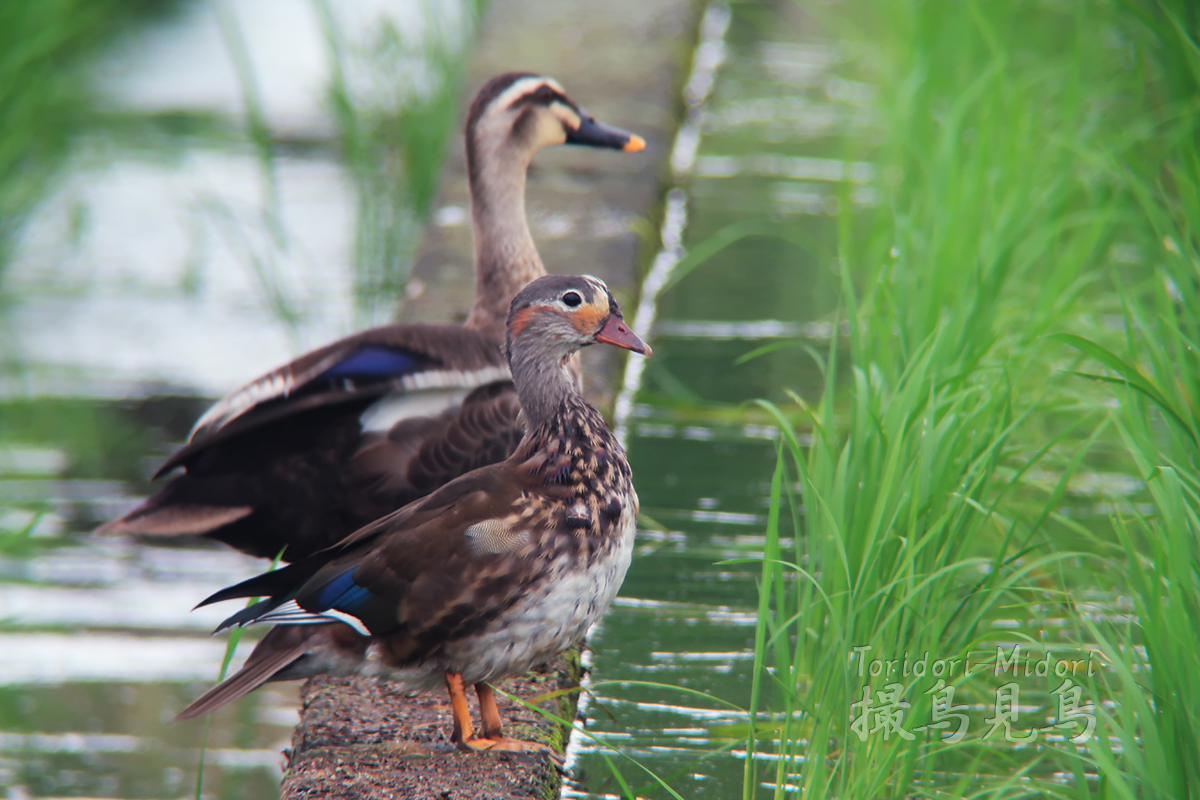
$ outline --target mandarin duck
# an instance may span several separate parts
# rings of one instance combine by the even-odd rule
[[[492,79],[478,92],[469,109],[465,134],[474,245],[475,299],[465,325],[394,324],[365,331],[309,353],[253,381],[215,404],[196,423],[186,443],[155,472],[156,479],[182,467],[183,472],[131,512],[96,529],[99,534],[203,535],[255,556],[295,561],[337,542],[349,533],[473,469],[505,459],[522,438],[517,399],[501,349],[508,305],[521,287],[545,273],[526,221],[524,199],[527,166],[539,149],[564,143],[638,152],[645,146],[641,137],[595,122],[549,77],[512,72]]]
[[[454,724],[451,740],[466,750],[545,751],[545,746],[506,738],[490,682],[529,670],[577,642],[605,612],[622,583],[631,559],[639,504],[624,451],[597,410],[582,398],[568,362],[579,349],[600,341],[649,356],[650,350],[625,324],[617,304],[603,282],[593,277],[545,276],[516,295],[507,320],[507,355],[527,431],[513,454],[503,462],[477,469],[311,556],[213,594],[199,605],[259,595],[266,598],[229,617],[217,630],[254,623],[277,623],[237,673],[180,712],[182,720],[205,714],[266,682],[321,674],[385,676],[416,690],[445,684],[450,695]],[[463,687],[476,687],[483,731],[476,735]],[[295,628],[318,624],[307,637]]]

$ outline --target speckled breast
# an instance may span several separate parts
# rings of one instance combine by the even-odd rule
[[[609,535],[598,536],[574,531],[555,534],[575,538],[576,547],[562,547],[521,598],[484,631],[447,645],[441,660],[445,668],[461,672],[468,683],[494,680],[506,675],[522,673],[545,661],[583,638],[589,628],[604,615],[623,582],[631,560],[636,527],[637,499],[633,492]]]

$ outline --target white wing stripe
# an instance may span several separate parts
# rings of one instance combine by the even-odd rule
[[[286,396],[292,388],[293,378],[289,375],[272,375],[249,384],[220,400],[207,410],[197,421],[189,434],[188,441],[200,430],[211,425],[222,426],[259,403],[280,396]]]
[[[196,422],[188,436],[189,443],[196,436],[197,432],[208,429],[218,429],[265,401],[287,396],[294,388],[294,378],[289,375],[273,375],[254,382],[236,391],[213,405]],[[402,376],[396,383],[406,391],[435,388],[474,388],[495,382],[510,379],[510,372],[506,366],[491,366],[475,370],[429,370]]]
[[[253,620],[254,623],[273,622],[279,624],[303,625],[324,624],[335,621],[345,623],[364,636],[371,636],[370,632],[360,620],[346,613],[333,609],[320,613],[311,612],[299,607],[294,599]]]

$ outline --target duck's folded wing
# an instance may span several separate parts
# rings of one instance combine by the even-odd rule
[[[450,326],[392,326],[352,338],[296,361],[296,374],[306,377],[286,395],[260,400],[223,422],[203,423],[191,443],[175,454],[159,472],[184,464],[187,468],[139,506],[95,531],[101,535],[206,535],[252,555],[273,558],[283,549],[285,561],[295,561],[334,543],[363,524],[387,514],[470,470],[505,459],[522,435],[518,401],[496,346],[479,334]],[[422,337],[436,341],[406,363],[424,363],[423,370],[398,376],[383,369],[403,362],[381,356],[381,345],[419,344]],[[376,380],[372,385],[348,376],[353,372]],[[234,414],[236,394],[222,403]],[[453,386],[484,380],[483,386]],[[451,362],[462,369],[441,368]]]
[[[392,325],[371,329],[310,352],[258,378],[215,403],[195,424],[186,443],[157,470],[155,478],[189,461],[209,446],[283,418],[318,408],[377,397],[395,391],[469,389],[508,378],[507,367],[496,343],[477,332],[453,325]]]
[[[385,634],[407,624],[456,626],[446,615],[453,616],[455,597],[499,559],[522,557],[530,542],[530,533],[545,522],[536,515],[523,514],[532,493],[560,491],[539,474],[540,462],[516,464],[511,461],[476,471],[449,483],[430,496],[362,529],[335,546],[285,568],[250,579],[208,597],[201,605],[233,598],[266,595],[267,599],[230,617],[221,627],[267,622],[297,625],[340,621],[365,634]]]

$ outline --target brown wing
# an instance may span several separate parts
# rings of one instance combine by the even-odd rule
[[[390,392],[385,398],[372,388],[347,397],[348,388],[316,390],[310,376],[310,392],[267,401],[193,441],[168,464],[185,463],[186,469],[135,510],[97,530],[101,534],[205,535],[253,555],[271,559],[283,549],[285,561],[295,561],[332,544],[363,525],[409,503],[457,476],[508,457],[520,439],[519,406],[510,382],[492,382],[480,387],[438,388],[449,371],[420,373],[431,388]],[[444,349],[454,342],[473,344],[455,355],[459,365],[472,366],[500,356],[494,345],[477,334],[450,327],[456,336],[438,340]],[[392,326],[390,341],[413,337],[414,329],[445,331],[437,326]],[[307,374],[320,371],[331,360],[310,354]],[[358,342],[378,343],[381,335],[355,337]],[[455,375],[484,375],[495,366],[474,372],[459,370]],[[363,429],[368,416],[383,430]]]
[[[420,572],[423,563],[435,560],[445,547],[455,548],[467,544],[466,533],[473,525],[504,518],[531,495],[541,494],[548,498],[564,495],[566,490],[547,479],[546,455],[539,453],[522,460],[512,457],[505,461],[474,470],[447,483],[432,493],[366,525],[332,546],[313,555],[311,560],[324,562],[320,572],[338,569],[339,565],[354,563],[371,556],[382,548],[390,548],[398,563],[404,562],[402,570]],[[429,556],[418,556],[427,550]]]
[[[447,485],[432,496],[353,536],[334,550],[341,550],[293,595],[298,606],[318,614],[332,609],[359,619],[382,642],[392,666],[402,666],[455,639],[482,629],[519,600],[546,567],[545,540],[553,534],[548,502],[568,490],[553,482],[554,469],[545,470],[541,456],[525,462],[509,462],[476,471]]]
[[[390,391],[454,387],[468,389],[508,378],[507,366],[496,342],[472,330],[452,325],[392,325],[371,329],[310,352],[254,380],[214,404],[195,424],[187,442],[158,469],[155,478],[191,461],[206,448],[282,418],[315,409],[378,397]]]
[[[565,491],[544,478],[545,458],[540,454],[521,461],[508,461],[476,470],[447,484],[431,494],[366,525],[335,543],[281,569],[264,573],[210,595],[198,607],[225,600],[258,596],[268,597],[264,607],[285,597],[297,597],[304,592],[319,592],[334,578],[373,555],[379,547],[395,541],[402,550],[412,550],[411,570],[435,560],[444,547],[457,547],[455,529],[462,532],[475,523],[504,516],[527,491],[538,488],[555,497]],[[221,627],[227,627],[231,620],[243,624],[258,620],[265,611],[265,607],[256,612],[252,608],[237,613]]]
[[[233,615],[223,626],[276,619],[273,611],[290,599],[313,618],[333,611],[359,619],[372,633],[392,633],[398,626],[424,631],[466,628],[485,623],[492,611],[479,618],[464,608],[458,598],[468,586],[489,585],[494,596],[485,606],[497,611],[520,595],[520,576],[532,569],[534,538],[550,527],[549,515],[538,510],[568,490],[556,482],[557,466],[540,454],[523,460],[513,459],[475,471],[453,481],[430,495],[362,528],[335,545],[283,569],[258,576],[209,596],[201,605],[242,597],[264,596],[269,599]],[[518,578],[509,590],[494,584],[497,576],[512,583],[514,575]]]

